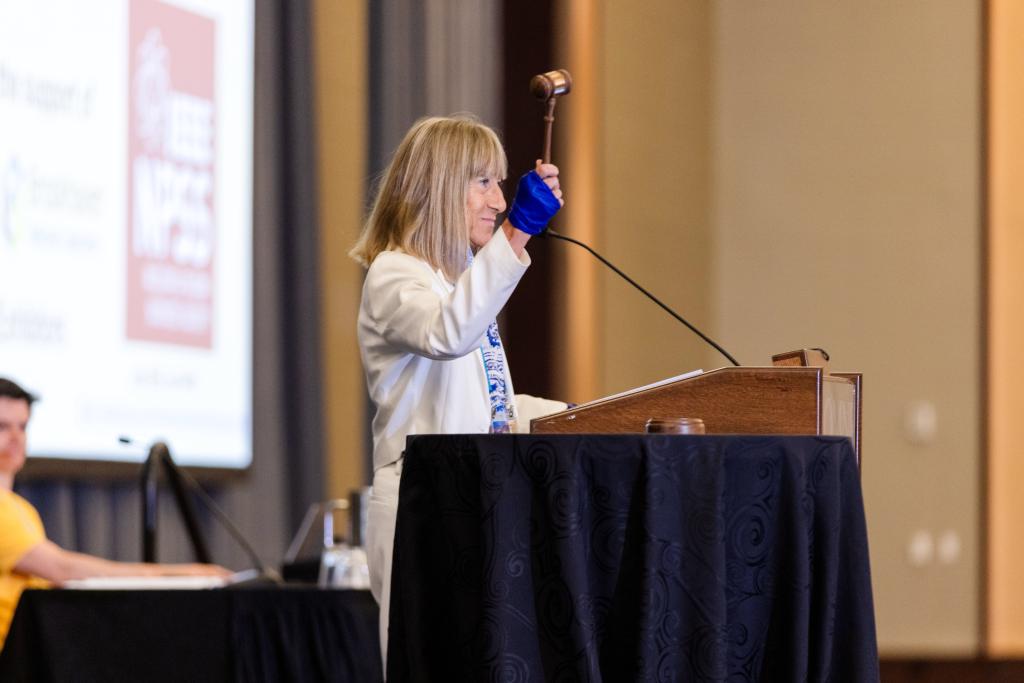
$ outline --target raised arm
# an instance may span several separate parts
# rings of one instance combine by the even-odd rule
[[[370,267],[364,288],[364,304],[359,326],[378,334],[390,347],[440,360],[460,357],[473,350],[512,292],[529,265],[529,257],[517,258],[504,235],[497,235],[477,253],[472,267],[463,272],[453,286],[442,284],[441,277],[422,261],[404,254],[392,253],[381,254]]]
[[[472,267],[465,270],[447,293],[438,290],[446,288],[428,265],[412,256],[393,252],[381,253],[370,267],[364,289],[364,316],[360,320],[360,326],[372,330],[390,345],[415,354],[441,360],[459,357],[471,352],[508,299],[530,262],[525,246],[531,236],[540,233],[563,204],[558,167],[538,161],[536,168],[521,178],[508,218],[494,235],[475,255]]]

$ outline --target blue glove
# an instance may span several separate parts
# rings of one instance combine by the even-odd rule
[[[530,171],[522,176],[518,184],[517,191],[508,218],[514,227],[530,235],[536,235],[542,233],[547,227],[548,223],[561,207],[559,200],[539,175],[534,171]]]

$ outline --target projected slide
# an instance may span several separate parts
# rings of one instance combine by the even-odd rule
[[[69,0],[0,3],[0,372],[40,396],[30,427],[29,452],[34,457],[138,461],[151,440],[164,438],[181,464],[243,468],[251,462],[252,382],[252,232],[253,0],[110,0],[100,3]],[[133,438],[135,447],[118,445],[120,434]]]

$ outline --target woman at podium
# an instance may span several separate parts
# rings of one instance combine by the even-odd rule
[[[511,432],[528,428],[530,418],[566,409],[564,403],[514,393],[495,319],[531,262],[525,247],[531,236],[540,233],[563,204],[558,167],[540,162],[520,179],[508,218],[499,226],[496,219],[507,209],[501,186],[506,174],[507,158],[495,132],[469,116],[424,118],[413,125],[400,144],[382,178],[367,224],[350,254],[367,268],[357,326],[358,337],[369,393],[376,409],[372,425],[374,479],[368,513],[367,546],[372,591],[381,608],[381,647],[386,651],[392,549],[403,451],[408,434]]]

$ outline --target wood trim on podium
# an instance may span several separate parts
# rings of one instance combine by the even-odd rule
[[[824,434],[825,383],[852,383],[854,390],[854,448],[860,464],[861,383],[859,374],[829,375],[820,367],[730,367],[634,390],[531,421],[531,433],[642,433],[649,418],[693,417],[702,418],[707,434]]]

